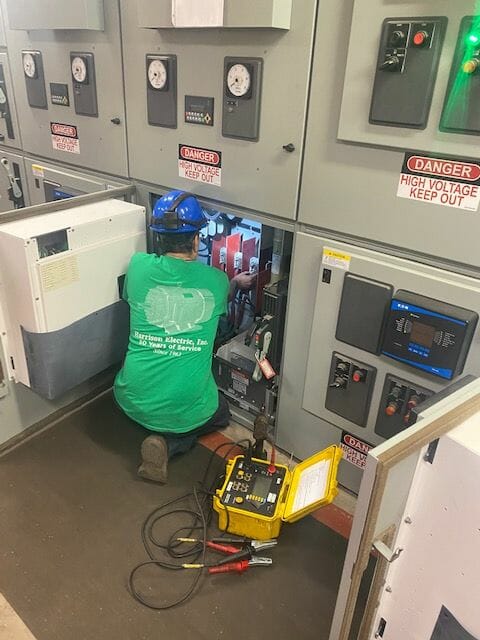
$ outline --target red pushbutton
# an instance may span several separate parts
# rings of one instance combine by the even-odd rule
[[[413,40],[414,45],[419,47],[424,46],[428,38],[428,33],[425,31],[419,31],[414,35]]]
[[[365,375],[361,370],[356,370],[353,374],[352,378],[354,382],[359,383],[357,382],[361,382],[364,379]]]
[[[396,403],[391,403],[386,407],[385,412],[388,416],[392,416],[395,415],[396,412],[398,407]]]

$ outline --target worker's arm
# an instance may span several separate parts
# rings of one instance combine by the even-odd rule
[[[243,272],[236,275],[230,282],[229,296],[228,298],[229,302],[233,300],[237,291],[239,290],[244,291],[248,291],[252,289],[255,283],[257,275],[255,274],[251,274],[248,272]]]

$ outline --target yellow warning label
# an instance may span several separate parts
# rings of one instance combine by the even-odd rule
[[[324,248],[323,253],[322,264],[330,267],[342,269],[348,271],[350,267],[351,256],[329,248]]]
[[[32,172],[35,177],[38,177],[43,178],[44,176],[44,169],[42,166],[34,164],[32,164]]]
[[[49,262],[40,266],[40,275],[43,291],[47,292],[55,290],[73,283],[79,280],[79,273],[77,259],[75,255]]]

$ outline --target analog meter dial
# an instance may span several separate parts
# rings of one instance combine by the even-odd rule
[[[84,83],[87,78],[87,66],[84,59],[79,56],[73,58],[71,65],[71,69],[72,75],[75,81],[79,83]]]
[[[228,71],[227,76],[227,85],[228,89],[233,96],[240,98],[246,96],[250,89],[251,83],[251,74],[248,68],[243,64],[238,63],[233,65]]]
[[[23,67],[25,75],[29,78],[34,78],[36,74],[36,65],[34,57],[31,53],[27,52],[23,54]]]
[[[152,88],[157,90],[161,90],[165,89],[167,82],[167,69],[165,64],[162,60],[158,59],[152,59],[148,67],[148,80]]]

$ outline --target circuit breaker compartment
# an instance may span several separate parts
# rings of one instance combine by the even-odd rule
[[[379,407],[375,430],[377,434],[385,438],[390,438],[408,427],[414,422],[412,411],[422,404],[426,399],[433,395],[433,391],[411,382],[396,377],[387,373],[385,380]]]
[[[362,427],[366,426],[370,403],[376,375],[376,369],[369,365],[352,359],[335,351],[332,356],[325,406],[329,410]]]
[[[424,18],[387,18],[383,23],[369,119],[371,124],[421,129],[426,129],[447,21],[446,17],[426,17]]]

